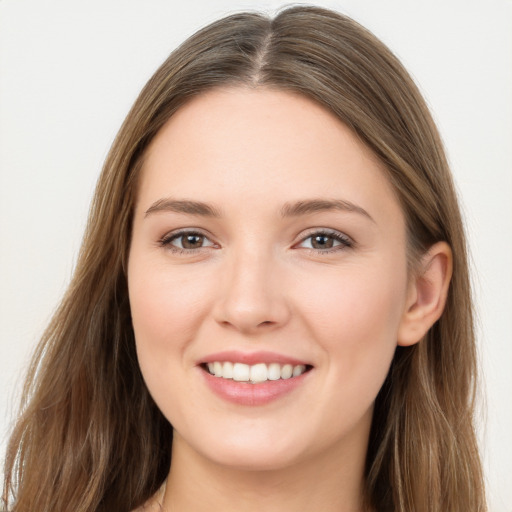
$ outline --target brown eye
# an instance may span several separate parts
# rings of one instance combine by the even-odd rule
[[[312,248],[319,249],[328,249],[333,247],[334,245],[334,241],[333,237],[326,235],[317,235],[312,237],[311,238],[311,244]]]
[[[177,239],[181,239],[181,244],[182,248],[187,249],[193,249],[201,247],[203,244],[205,237],[201,235],[192,234],[188,235],[183,235]]]
[[[321,252],[327,252],[339,250],[353,246],[352,240],[342,233],[335,231],[319,231],[308,236],[302,240],[298,247],[309,249]]]
[[[160,242],[160,244],[174,250],[190,251],[215,246],[206,236],[199,232],[185,232],[181,232],[167,235]]]

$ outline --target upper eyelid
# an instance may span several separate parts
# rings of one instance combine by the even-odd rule
[[[197,234],[203,236],[213,242],[212,235],[203,229],[199,228],[195,228],[181,228],[167,232],[164,235],[160,237],[160,240],[164,240],[176,238],[183,235],[188,234]]]
[[[301,233],[298,238],[299,242],[318,234],[322,235],[332,236],[336,236],[339,238],[345,239],[351,243],[355,243],[352,237],[343,232],[336,229],[330,228],[312,228]]]

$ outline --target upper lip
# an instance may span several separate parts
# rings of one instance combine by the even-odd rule
[[[244,352],[233,350],[229,350],[210,354],[199,361],[199,364],[218,362],[224,362],[243,363],[248,365],[252,365],[260,363],[270,364],[273,363],[297,365],[312,365],[302,360],[282,354],[266,351],[248,352]]]

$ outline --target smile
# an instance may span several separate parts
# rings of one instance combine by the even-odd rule
[[[244,406],[262,406],[278,400],[304,387],[305,383],[309,381],[314,367],[305,359],[298,359],[293,356],[270,351],[245,352],[237,350],[228,350],[205,356],[196,365],[201,371],[206,385],[215,395],[225,401]]]
[[[270,381],[285,380],[300,376],[309,369],[307,365],[301,364],[294,365],[290,364],[269,363],[271,364],[259,363],[252,365],[237,362],[235,363],[228,361],[222,362],[218,361],[206,363],[205,368],[213,376],[225,379],[230,379],[234,381],[251,383],[255,384]]]

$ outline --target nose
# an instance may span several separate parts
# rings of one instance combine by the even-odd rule
[[[283,286],[282,273],[270,254],[248,254],[244,252],[226,263],[226,267],[219,292],[215,313],[216,319],[221,325],[233,328],[244,334],[256,334],[269,331],[285,325],[290,317],[290,309],[285,290]]]

